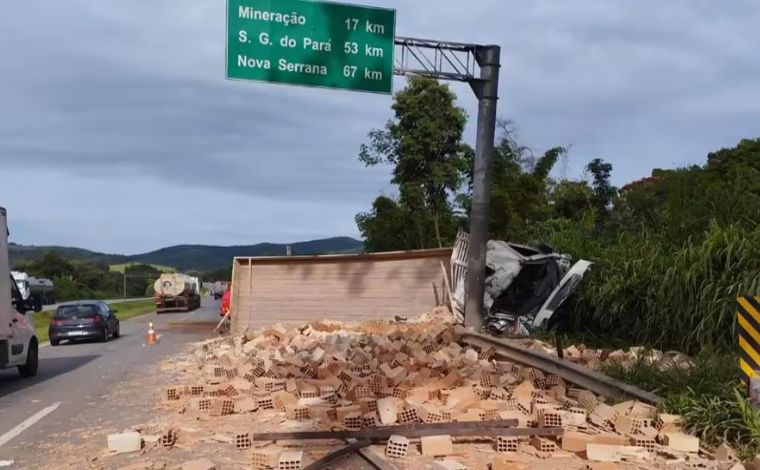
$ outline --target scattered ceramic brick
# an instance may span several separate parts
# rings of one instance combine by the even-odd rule
[[[186,366],[173,371],[198,376],[183,379],[200,387],[197,393],[190,393],[188,385],[163,394],[165,398],[193,409],[201,407],[199,400],[185,404],[184,397],[204,398],[217,415],[220,402],[234,392],[235,413],[259,411],[253,422],[262,419],[292,429],[299,429],[298,419],[316,419],[325,428],[356,428],[422,421],[428,423],[516,419],[520,426],[564,427],[564,437],[556,439],[533,438],[536,450],[507,435],[493,440],[503,459],[493,459],[493,470],[516,469],[532,458],[534,470],[550,470],[560,456],[571,456],[575,469],[587,463],[592,470],[618,468],[615,462],[583,462],[581,457],[592,446],[619,446],[622,460],[639,458],[661,448],[654,440],[660,427],[671,433],[680,432],[680,419],[664,416],[654,426],[655,408],[631,400],[611,407],[593,393],[568,384],[556,375],[509,362],[494,360],[494,351],[457,344],[463,329],[438,320],[425,318],[401,323],[382,321],[351,323],[314,321],[305,325],[273,326],[231,341],[222,339],[196,349]],[[624,360],[648,352],[636,349],[608,354],[582,347],[571,347],[567,356],[584,366]],[[445,436],[444,450],[431,450],[430,438],[419,439],[429,463],[438,469],[460,468],[455,460],[431,461],[430,455],[440,458],[453,452],[450,436]],[[282,450],[252,449],[251,464],[254,469],[279,469]],[[410,440],[396,435],[385,448],[390,458],[405,458]],[[245,417],[210,420],[217,426],[238,426]],[[554,354],[553,346],[529,339],[537,349]],[[283,467],[302,465],[294,459],[283,459]],[[191,413],[186,417],[203,422],[208,418]],[[462,454],[470,455],[474,448],[462,444]],[[699,464],[691,455],[688,463]],[[567,458],[557,468],[567,466]],[[415,460],[409,468],[421,465]],[[247,448],[247,439],[240,447]]]
[[[420,438],[421,446],[422,455],[434,457],[450,455],[454,453],[453,444],[450,435],[439,435],[437,436],[426,436]]]
[[[107,442],[109,451],[119,453],[127,453],[140,451],[142,446],[142,440],[139,432],[126,432],[128,433],[114,434],[107,435]]]
[[[561,449],[565,451],[577,453],[585,452],[588,444],[594,442],[594,436],[589,434],[577,432],[565,432],[561,438]]]
[[[382,398],[377,401],[378,412],[380,417],[380,422],[384,425],[394,425],[397,421],[398,409],[397,404],[397,400],[391,396],[387,398]]]
[[[251,456],[251,466],[256,469],[266,470],[278,468],[280,456],[283,452],[283,450],[278,448],[257,448],[252,451]]]
[[[670,449],[683,452],[694,453],[698,453],[699,451],[700,442],[698,438],[693,436],[678,432],[672,433],[664,433],[664,444]]]
[[[399,459],[404,459],[407,455],[409,445],[409,441],[406,437],[394,435],[388,439],[386,446],[386,456],[390,458]]]
[[[596,444],[588,444],[586,452],[587,458],[592,461],[599,462],[619,462],[623,460],[633,461],[634,460],[646,460],[650,458],[649,452],[645,448],[634,446],[623,446]]]
[[[300,470],[302,466],[303,456],[303,451],[292,451],[290,452],[284,452],[280,455],[278,463],[278,470]]]
[[[496,441],[496,451],[499,453],[513,453],[519,451],[519,440],[517,437],[497,436]]]
[[[252,397],[244,397],[236,400],[235,399],[234,408],[235,413],[250,413],[258,410],[259,406],[257,401]]]

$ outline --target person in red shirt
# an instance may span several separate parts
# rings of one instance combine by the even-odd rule
[[[230,309],[231,295],[232,289],[230,285],[224,294],[222,298],[220,310],[220,316],[227,316],[231,318],[232,313]]]

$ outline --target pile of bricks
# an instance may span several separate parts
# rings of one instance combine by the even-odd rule
[[[635,365],[641,362],[663,370],[680,369],[688,369],[694,366],[693,359],[684,353],[676,352],[663,352],[658,350],[641,347],[632,347],[626,350],[621,349],[613,351],[589,348],[583,345],[577,346],[573,345],[563,349],[563,358],[597,371],[608,365],[620,365],[627,367]],[[558,356],[556,347],[542,341],[534,339],[525,339],[520,342],[522,346],[549,354],[554,356]]]
[[[655,408],[634,401],[611,405],[592,393],[572,386],[556,375],[496,359],[494,350],[474,350],[458,343],[462,328],[436,320],[403,323],[376,321],[354,324],[315,322],[297,327],[272,326],[235,340],[232,344],[219,339],[201,343],[192,356],[204,379],[199,383],[170,387],[163,392],[165,401],[219,419],[233,414],[280,413],[290,421],[307,425],[309,429],[356,430],[369,427],[416,423],[432,423],[516,420],[520,427],[564,428],[562,438],[493,436],[491,469],[514,468],[514,455],[527,454],[539,460],[572,458],[594,469],[595,462],[603,462],[613,469],[621,462],[653,464],[664,459],[674,460],[667,467],[677,469],[682,458],[684,467],[711,463],[699,457],[699,440],[682,432],[679,416],[657,415]],[[400,435],[388,439],[385,457],[403,465],[411,453],[431,460],[467,454],[466,443],[455,451],[451,436],[433,436],[412,440]],[[236,436],[235,448],[250,452],[251,469],[299,469],[304,463],[304,454],[271,447],[257,448],[246,433]],[[438,460],[436,468],[466,468],[463,462]]]

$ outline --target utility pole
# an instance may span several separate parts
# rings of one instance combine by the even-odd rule
[[[127,280],[126,267],[125,270],[123,273],[123,298],[127,299]]]
[[[489,238],[488,227],[495,133],[497,110],[501,47],[494,45],[477,45],[408,38],[395,38],[395,44],[401,48],[396,54],[395,74],[405,76],[423,76],[437,79],[459,81],[469,83],[479,101],[475,164],[473,176],[473,194],[470,224],[470,255],[468,266],[465,311],[465,325],[480,331],[482,324],[487,243]],[[476,77],[476,68],[481,70]]]

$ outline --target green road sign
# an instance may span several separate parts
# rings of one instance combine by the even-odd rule
[[[383,93],[392,93],[395,22],[395,10],[318,1],[298,0],[227,0],[227,77],[231,79],[254,80],[286,84],[325,87]]]

